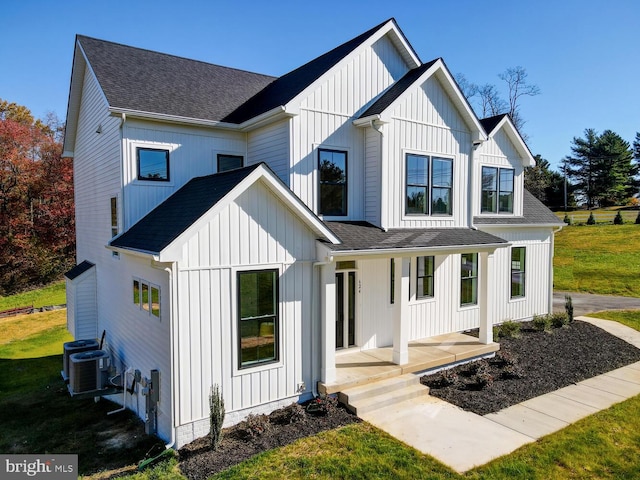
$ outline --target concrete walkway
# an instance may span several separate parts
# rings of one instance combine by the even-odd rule
[[[493,459],[509,453],[544,436],[557,431],[578,420],[631,397],[640,394],[640,362],[638,362],[521,403],[492,414],[481,416],[464,410],[432,396],[419,397],[366,413],[360,417],[420,451],[430,455],[461,473],[486,463]],[[584,317],[577,319],[589,322],[640,348],[640,332],[615,322]]]

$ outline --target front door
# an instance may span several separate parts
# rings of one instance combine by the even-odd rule
[[[336,349],[346,348],[355,346],[355,313],[356,271],[350,271],[348,272],[340,272],[336,273]]]

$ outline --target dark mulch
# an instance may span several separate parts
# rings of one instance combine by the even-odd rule
[[[521,338],[499,338],[500,350],[495,358],[456,367],[450,371],[422,377],[421,382],[430,387],[430,394],[472,412],[482,415],[498,411],[504,408],[640,360],[640,350],[595,326],[585,322],[575,321],[567,326],[553,329],[549,332],[538,332],[533,329],[531,322],[522,323]]]
[[[306,412],[304,408],[292,406],[278,410],[267,416],[258,416],[225,430],[223,438],[217,450],[212,452],[208,437],[200,438],[180,449],[179,454],[181,472],[191,480],[203,479],[233,466],[259,453],[294,442],[295,440],[360,421],[357,417],[335,402],[331,402],[326,410],[326,414],[314,415]]]

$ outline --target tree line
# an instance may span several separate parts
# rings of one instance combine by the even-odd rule
[[[35,119],[28,108],[0,99],[0,295],[7,295],[55,280],[75,264],[75,236],[72,158],[62,158],[62,142],[64,127],[54,114],[49,114],[45,120]]]

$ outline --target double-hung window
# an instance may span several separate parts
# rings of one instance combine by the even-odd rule
[[[409,215],[452,215],[452,209],[453,160],[416,154],[407,154],[405,158],[406,178],[405,213]]]
[[[110,197],[110,210],[111,228],[111,232],[112,238],[118,235],[118,220],[117,201],[117,197]]]
[[[482,167],[482,185],[481,208],[481,213],[513,213],[514,183],[514,170],[508,168],[486,167]]]
[[[417,299],[430,298],[434,296],[434,256],[422,256],[417,257],[416,280],[416,295]]]
[[[478,253],[463,253],[461,257],[461,306],[473,305],[477,305],[478,277]]]
[[[169,160],[169,150],[137,147],[137,179],[147,181],[170,181]]]
[[[334,150],[323,149],[319,149],[319,209],[317,213],[328,216],[347,216],[347,152]]]
[[[525,280],[526,258],[526,251],[525,247],[512,247],[511,252],[511,298],[525,297]]]
[[[279,326],[278,303],[278,270],[270,269],[271,270],[243,271],[237,273],[238,329],[238,365],[240,369],[278,361],[278,338]]]

